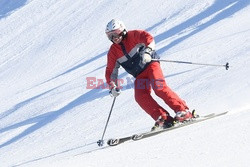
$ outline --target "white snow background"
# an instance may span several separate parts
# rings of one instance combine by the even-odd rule
[[[250,0],[147,0],[119,0],[115,1],[107,0],[85,0],[81,1],[63,0],[0,0],[0,167],[19,166],[41,166],[45,167],[52,166],[65,167],[72,166],[111,167],[142,166],[146,167],[169,166],[226,166],[239,167],[248,166],[250,154],[250,8]],[[104,80],[107,52],[111,43],[104,34],[106,25],[112,18],[122,19],[128,30],[137,29],[144,29],[148,31],[155,37],[157,52],[162,59],[224,65],[228,61],[230,68],[192,65],[188,64],[160,63],[168,85],[183,98],[191,109],[195,109],[199,115],[229,111],[227,115],[204,122],[192,125],[135,142],[128,142],[115,147],[99,146],[95,143],[101,138],[113,99],[108,93],[108,89],[87,89],[87,77],[95,77],[100,80]],[[122,93],[116,100],[104,139],[126,136],[149,130],[155,122],[135,103],[132,82],[133,78],[121,68],[120,76],[124,81]],[[158,102],[174,116],[173,111],[154,95]]]

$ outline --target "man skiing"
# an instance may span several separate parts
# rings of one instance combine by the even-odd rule
[[[113,19],[107,24],[105,32],[109,40],[113,42],[111,46],[107,55],[107,64],[105,76],[110,88],[110,93],[116,98],[121,92],[117,85],[118,73],[118,68],[121,66],[130,74],[136,78],[134,84],[135,99],[142,109],[150,115],[156,122],[152,129],[153,130],[160,128],[167,128],[172,126],[175,120],[181,122],[186,120],[190,120],[193,116],[188,110],[189,109],[184,100],[183,100],[174,92],[167,86],[164,78],[162,70],[158,61],[151,61],[153,57],[153,59],[159,59],[159,57],[155,51],[155,45],[154,38],[147,32],[143,30],[135,30],[127,31],[123,22],[119,20]],[[163,100],[176,114],[174,118],[170,116],[170,114],[153,99],[151,95],[151,90],[154,90],[155,94]]]

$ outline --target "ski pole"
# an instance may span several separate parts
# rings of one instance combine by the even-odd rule
[[[153,59],[151,60],[154,61],[160,61],[164,62],[177,63],[189,64],[198,65],[210,66],[225,67],[227,71],[229,68],[229,63],[228,62],[224,65],[213,64],[199,63],[190,62],[182,61],[167,60]]]
[[[108,118],[104,129],[103,134],[101,139],[97,141],[98,146],[101,146],[99,147],[103,146],[104,142],[104,140],[103,140],[107,127],[109,121],[113,108],[116,98],[115,96],[112,104],[111,109],[112,110],[110,110]]]

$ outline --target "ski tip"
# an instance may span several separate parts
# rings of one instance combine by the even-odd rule
[[[226,111],[224,112],[217,114],[219,115],[224,115],[228,113],[230,111]]]

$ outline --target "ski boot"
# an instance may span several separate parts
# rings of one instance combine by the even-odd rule
[[[176,114],[175,119],[174,117],[175,122],[180,122],[181,123],[191,121],[194,117],[194,110],[192,113],[189,111],[180,111],[176,112]]]
[[[160,117],[156,120],[155,124],[151,129],[151,131],[159,130],[172,127],[174,124],[174,118],[170,116],[166,116],[165,120],[162,116],[158,116]]]

